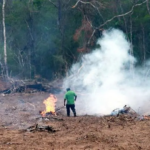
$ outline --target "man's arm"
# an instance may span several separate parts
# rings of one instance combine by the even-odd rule
[[[64,99],[64,107],[66,104],[65,105],[66,99]]]
[[[77,98],[77,95],[75,95],[75,102]]]
[[[66,106],[67,95],[65,93],[64,100],[64,106]]]

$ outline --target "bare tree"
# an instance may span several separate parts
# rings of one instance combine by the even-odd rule
[[[121,17],[123,17],[124,19],[125,25],[126,23],[125,18],[124,17],[133,13],[135,7],[138,7],[146,3],[147,4],[147,8],[149,11],[148,0],[144,0],[140,3],[138,3],[134,4],[130,10],[126,12],[123,12],[123,9],[121,8],[122,10],[121,14],[115,15],[111,18],[106,20],[107,21],[103,21],[103,23],[102,23],[98,26],[94,26],[92,21],[90,20],[89,16],[86,15],[87,20],[91,26],[92,30],[93,28],[93,33],[92,33],[90,38],[89,39],[88,43],[90,43],[91,40],[94,35],[95,31],[98,30],[103,30],[103,27],[115,19]],[[77,0],[77,1],[72,7],[72,8],[76,8],[79,4],[80,3],[85,5],[89,5],[96,10],[98,10],[97,5],[98,4],[94,2],[99,2],[95,0],[88,2],[81,0]],[[102,7],[104,5],[100,3]]]
[[[6,41],[6,32],[5,19],[5,8],[6,0],[3,0],[2,11],[2,17],[3,27],[3,31],[4,45],[4,62],[5,68],[4,66],[5,70],[6,77],[8,77],[8,72],[7,59],[7,54]]]

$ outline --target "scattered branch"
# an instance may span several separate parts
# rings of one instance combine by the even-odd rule
[[[145,0],[147,1],[147,9],[150,15],[150,13],[149,2],[149,0]]]
[[[58,6],[50,0],[48,1],[55,6],[57,9],[58,7]]]

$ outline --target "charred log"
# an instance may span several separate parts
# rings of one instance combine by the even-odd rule
[[[36,131],[45,131],[52,132],[56,132],[56,128],[55,130],[52,126],[45,125],[41,125],[37,124],[36,125],[28,127],[27,130],[27,131],[31,132]]]

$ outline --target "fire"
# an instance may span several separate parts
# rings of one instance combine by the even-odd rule
[[[55,104],[57,100],[57,99],[53,94],[49,94],[51,95],[45,100],[42,102],[45,104],[46,110],[45,110],[41,112],[40,112],[42,116],[45,116],[47,112],[48,113],[55,114],[56,116],[55,109]]]

